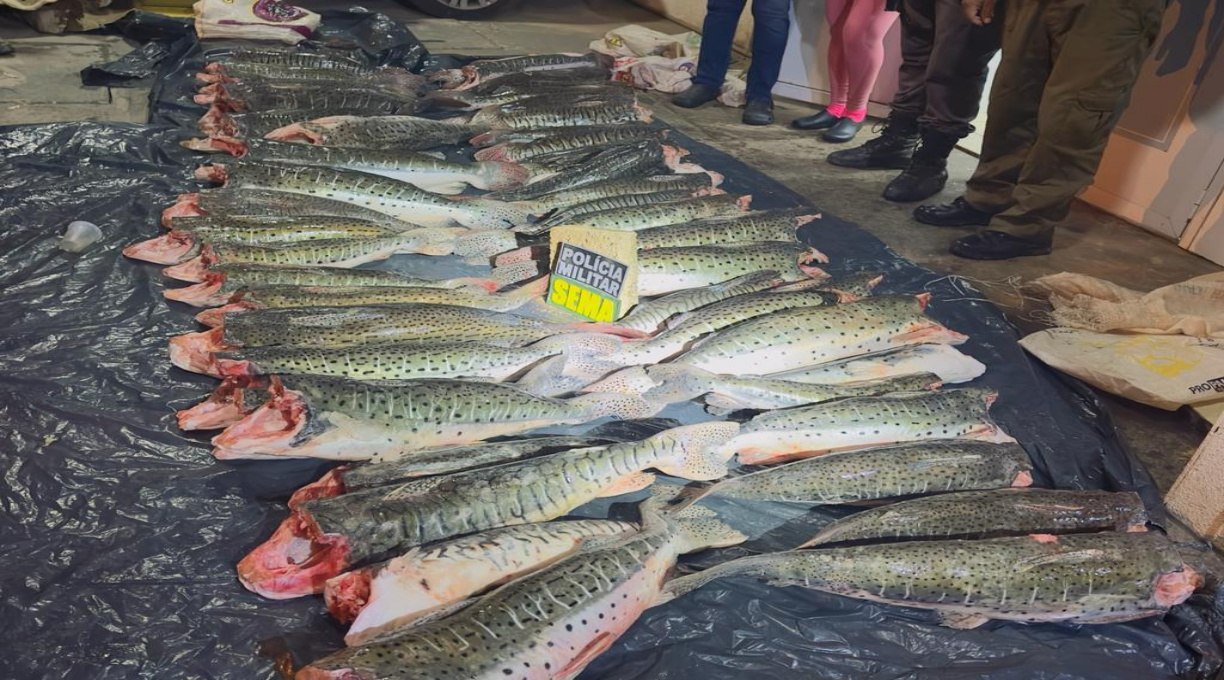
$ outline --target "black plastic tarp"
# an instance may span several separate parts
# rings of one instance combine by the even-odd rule
[[[73,123],[0,128],[0,421],[7,435],[0,443],[0,551],[0,629],[6,678],[106,679],[119,678],[273,678],[339,647],[342,631],[316,598],[271,602],[241,588],[233,566],[280,522],[288,493],[319,475],[328,465],[317,461],[215,462],[205,439],[177,432],[172,412],[204,397],[215,381],[169,367],[167,337],[196,329],[190,308],[165,302],[159,267],[125,260],[122,246],[157,233],[159,213],[179,193],[200,187],[190,176],[197,157],[176,144],[195,131],[185,127],[201,109],[180,100],[193,66],[188,56],[164,74],[154,98],[153,120],[176,125]],[[1221,668],[1221,606],[1202,593],[1161,619],[1101,626],[991,624],[968,632],[938,627],[929,613],[731,579],[650,611],[581,676],[589,680],[940,678],[1208,678]],[[993,305],[965,299],[964,287],[903,260],[864,230],[828,214],[800,235],[830,255],[832,273],[873,269],[887,274],[882,292],[933,292],[930,314],[972,338],[964,349],[990,367],[979,383],[999,390],[994,416],[1032,454],[1039,486],[1139,490],[1159,520],[1161,503],[1148,475],[1125,451],[1091,391],[1057,378],[1023,355],[1014,330]],[[760,532],[751,544],[686,558],[686,566],[709,564],[748,551],[786,548],[844,509],[744,508],[721,508]],[[727,176],[726,190],[753,194],[756,208],[796,205],[804,199],[731,157],[680,135],[673,136],[698,162]],[[63,254],[54,246],[66,223],[81,218],[100,225],[105,238],[82,255]],[[616,424],[619,434],[645,434],[669,423]],[[689,405],[663,413],[684,422],[700,415]],[[397,257],[380,266],[409,269],[422,259]],[[598,515],[603,505],[580,511]]]

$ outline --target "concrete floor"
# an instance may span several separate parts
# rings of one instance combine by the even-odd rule
[[[781,125],[755,129],[738,124],[739,112],[713,105],[694,111],[672,107],[665,98],[650,93],[645,97],[658,116],[682,131],[727,152],[775,178],[828,211],[857,222],[889,244],[901,255],[932,269],[947,271],[975,282],[1025,330],[1038,328],[1042,303],[1019,296],[1014,284],[1061,271],[1081,272],[1146,290],[1218,270],[1216,265],[1179,249],[1176,245],[1079,203],[1058,235],[1057,248],[1050,256],[989,263],[961,260],[946,253],[947,244],[962,231],[919,226],[908,217],[913,206],[891,204],[878,197],[890,174],[837,169],[823,161],[836,147]],[[145,115],[143,89],[81,88],[77,72],[91,62],[113,59],[127,51],[119,38],[91,35],[41,36],[6,18],[0,16],[0,39],[13,39],[19,54],[0,60],[0,124],[84,119],[142,121]],[[491,55],[554,51],[584,51],[589,42],[609,30],[632,22],[673,34],[685,29],[623,0],[531,0],[494,22],[464,22],[424,17],[389,0],[372,0],[362,5],[408,22],[431,51]],[[1207,430],[1206,424],[1185,412],[1169,413],[1110,398],[1109,405],[1126,440],[1147,464],[1163,490],[1171,484]],[[976,159],[957,151],[951,162],[952,183],[936,200],[945,202],[959,195]],[[811,106],[781,100],[776,108],[780,124],[813,111]],[[330,3],[305,0],[303,6],[318,8]]]

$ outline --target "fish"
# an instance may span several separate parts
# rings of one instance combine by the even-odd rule
[[[553,153],[569,151],[620,143],[664,139],[668,135],[665,129],[645,125],[617,124],[619,125],[580,126],[557,129],[551,128],[544,129],[541,137],[530,141],[514,142],[502,142],[482,148],[473,155],[478,160],[524,162],[536,157]]]
[[[452,305],[424,304],[406,304],[393,306],[351,307],[322,307],[257,310],[225,317],[224,326],[201,332],[177,336],[170,341],[170,356],[173,364],[185,370],[208,374],[215,372],[213,352],[276,345],[311,347],[342,347],[399,342],[468,341],[511,347],[524,345],[558,333],[610,331],[614,334],[629,330],[605,324],[555,324],[512,314]]]
[[[1143,502],[1136,493],[1086,490],[1007,489],[982,491],[966,491],[913,499],[861,512],[832,522],[800,547],[856,541],[950,539],[977,539],[1034,534],[1066,534],[1099,531],[1146,531],[1147,515]]]
[[[648,468],[691,480],[711,480],[726,475],[726,459],[712,453],[738,429],[734,423],[703,423],[666,430],[644,440],[570,451],[482,469],[410,481],[404,484],[377,488],[299,503],[270,539],[252,551],[238,565],[239,578],[245,587],[267,597],[282,599],[321,592],[326,580],[387,553],[490,529],[545,521],[562,516],[597,497],[618,495],[646,487],[652,477],[644,473]]]
[[[962,344],[968,337],[943,326],[923,313],[928,299],[925,295],[898,295],[894,296],[874,296],[852,303],[821,306],[799,306],[751,318],[706,338],[674,361],[718,373],[738,373],[747,365],[756,373],[771,374],[909,345],[938,343]]]
[[[707,490],[704,496],[759,501],[770,501],[819,505],[844,505],[920,494],[1027,487],[1033,482],[1031,461],[1019,444],[953,439],[949,440],[931,440],[830,454],[763,469],[720,482]]]
[[[835,303],[837,298],[834,294],[815,289],[778,292],[769,289],[753,293],[742,293],[679,315],[668,322],[668,327],[650,338],[624,344],[617,352],[602,357],[605,366],[627,366],[658,363],[684,355],[700,338],[746,321],[787,309],[827,306]]]
[[[279,346],[259,347],[229,352],[219,352],[214,355],[218,377],[279,374],[320,375],[366,380],[401,380],[421,378],[475,378],[506,382],[543,359],[553,356],[605,352],[620,341],[614,337],[600,334],[563,334],[545,338],[524,347],[509,348],[469,341],[386,344],[333,348]]]
[[[419,108],[425,110],[436,108],[474,110],[526,100],[541,95],[568,91],[582,94],[593,93],[611,93],[615,91],[629,91],[629,85],[613,81],[582,82],[583,78],[547,78],[524,82],[513,80],[511,76],[504,76],[488,83],[483,87],[476,87],[465,90],[437,90],[430,92],[422,98]],[[549,72],[514,74],[525,78],[548,74]]]
[[[419,152],[318,146],[260,139],[242,140],[215,136],[206,140],[209,146],[252,161],[320,166],[365,172],[404,182],[433,193],[458,194],[470,186],[482,190],[499,190],[522,186],[530,177],[530,172],[518,164],[496,161],[486,161],[470,164],[452,162]]]
[[[631,93],[625,98],[614,97],[604,100],[572,102],[572,96],[567,92],[560,98],[529,105],[530,100],[521,100],[508,105],[487,107],[476,112],[471,119],[471,125],[492,128],[526,129],[643,123],[652,123],[653,112],[639,103]]]
[[[542,298],[549,284],[546,276],[520,287],[500,293],[491,293],[477,289],[451,289],[431,287],[405,287],[401,286],[381,287],[368,286],[348,287],[322,286],[250,286],[235,294],[228,305],[196,315],[196,320],[213,328],[224,323],[223,317],[227,314],[258,309],[361,306],[405,304],[443,304],[499,311],[511,311]]]
[[[679,189],[668,191],[660,191],[649,193],[617,195],[585,202],[554,212],[545,220],[550,226],[570,224],[572,220],[590,214],[611,210],[667,203],[693,198],[691,189]],[[713,196],[722,195],[726,193],[719,189],[710,189],[702,195]]]
[[[835,452],[913,441],[962,438],[996,442],[1013,442],[989,417],[989,408],[996,398],[996,393],[984,389],[959,388],[930,392],[899,393],[883,396],[851,398],[828,403],[765,412],[744,423],[740,434],[727,445],[737,453],[740,462],[747,465],[770,464]]]
[[[311,69],[343,71],[349,74],[358,75],[375,71],[374,67],[335,51],[321,52],[310,52],[270,48],[224,48],[207,50],[203,55],[208,64],[205,70],[229,67],[235,63],[256,64],[279,68],[307,68]]]
[[[661,174],[672,172],[696,174],[703,171],[700,166],[684,163],[682,159],[688,151],[649,140],[629,145],[616,146],[600,152],[580,167],[565,171],[516,189],[499,192],[494,195],[500,200],[517,202],[530,201],[555,192],[582,187],[607,180]],[[539,204],[534,202],[533,207],[539,209]],[[708,177],[699,181],[707,182]],[[667,188],[660,185],[660,190]]]
[[[773,374],[769,377],[792,381],[832,384],[889,378],[928,372],[938,375],[941,381],[947,384],[968,382],[981,376],[986,370],[985,365],[948,344],[922,344],[825,363]]]
[[[840,302],[852,302],[860,300],[873,294],[874,289],[885,279],[884,273],[869,271],[861,271],[850,274],[842,274],[832,275],[826,280],[821,283],[821,289],[837,293]]]
[[[626,196],[685,190],[691,192],[690,196],[708,195],[723,182],[722,175],[708,171],[697,173],[652,175],[645,177],[629,176],[599,181],[541,195],[520,203],[540,214],[559,209],[563,209],[590,201],[619,196]]]
[[[437,227],[398,232],[384,236],[361,238],[332,238],[284,243],[270,243],[266,245],[245,245],[233,242],[213,241],[200,246],[200,254],[163,270],[163,274],[169,278],[191,282],[203,282],[207,277],[208,268],[218,263],[241,263],[309,267],[313,266],[349,268],[385,259],[395,254],[411,253],[431,255],[446,255],[453,252],[455,238],[467,230],[460,228],[443,228]]]
[[[277,129],[297,123],[324,116],[360,114],[360,110],[336,106],[325,109],[272,109],[254,112],[241,113],[232,111],[221,105],[213,104],[197,122],[197,129],[206,135],[234,138],[250,138],[261,137]]]
[[[363,220],[399,230],[419,228],[416,224],[397,219],[378,211],[345,202],[322,197],[281,191],[241,188],[221,188],[180,195],[175,204],[164,211],[162,218],[163,227],[172,228],[174,220],[189,217],[205,216],[263,220],[293,217],[333,216]]]
[[[300,65],[287,66],[250,62],[213,62],[195,76],[198,81],[210,84],[240,83],[252,86],[290,86],[322,88],[331,87],[354,88],[363,87],[409,95],[419,95],[426,83],[423,77],[403,69],[378,69],[356,63],[357,69]]]
[[[271,246],[320,240],[346,239],[365,239],[395,236],[401,230],[362,220],[322,216],[265,219],[203,216],[176,218],[173,229],[161,236],[135,243],[121,251],[127,257],[160,264],[175,264],[200,254],[201,248],[205,243],[253,246]]]
[[[407,458],[385,461],[376,456],[368,463],[349,468],[342,467],[333,469],[328,475],[340,469],[339,479],[346,490],[355,490],[392,484],[414,478],[430,476],[493,466],[530,458],[534,458],[575,449],[602,446],[618,442],[619,438],[563,435],[550,435],[455,447],[445,447],[418,452]]]
[[[349,647],[363,644],[382,634],[401,628],[423,617],[495,586],[536,571],[573,554],[588,545],[627,537],[640,529],[637,524],[607,520],[570,520],[530,524],[494,529],[422,548],[417,548],[383,563],[343,574],[326,581],[323,593],[329,611],[343,623],[352,622],[344,640]]]
[[[757,211],[739,215],[729,214],[691,222],[676,223],[638,230],[638,248],[643,249],[669,247],[715,245],[734,243],[772,241],[781,242],[797,240],[796,233],[798,228],[819,219],[821,215],[808,209],[794,210]]]
[[[642,531],[620,541],[606,542],[581,551],[545,569],[508,584],[446,618],[395,632],[361,646],[351,647],[317,661],[299,671],[297,680],[349,679],[376,680],[405,677],[405,673],[424,678],[519,678],[525,680],[551,680],[577,677],[591,661],[615,642],[659,596],[663,582],[681,554],[739,543],[746,539],[703,507],[690,505],[678,511],[654,511],[642,506]]]
[[[409,150],[421,150],[459,143],[475,135],[478,129],[464,123],[441,121],[402,115],[388,116],[332,115],[294,123],[265,134],[266,139],[289,142],[301,142],[332,147]]]
[[[491,79],[510,74],[575,69],[589,70],[595,68],[604,69],[592,53],[580,54],[557,53],[498,59],[483,59],[472,62],[458,69],[436,71],[424,74],[430,79],[448,89],[458,88],[463,89],[471,88]]]
[[[555,225],[568,224],[618,231],[639,231],[664,225],[675,225],[715,215],[727,215],[746,211],[752,200],[752,196],[737,196],[726,194],[686,199],[664,203],[613,209],[573,216],[563,221],[547,220],[539,224],[516,228],[527,233],[539,233]]]
[[[365,381],[318,375],[283,375],[272,380],[269,402],[213,438],[214,456],[219,459],[321,458],[335,460],[367,460],[374,456],[405,456],[422,449],[473,443],[553,425],[585,423],[606,416],[622,419],[647,418],[660,409],[641,399],[627,395],[586,395],[567,400],[535,397],[510,384],[444,379],[423,379]]]
[[[814,248],[793,243],[763,242],[764,243],[724,246],[698,246],[667,248],[656,248],[639,252],[638,294],[647,297],[666,294],[683,289],[718,283],[761,270],[775,270],[784,281],[796,281],[813,277],[823,277],[825,273],[812,263],[827,263],[827,257]]]
[[[710,285],[676,291],[653,299],[640,302],[625,316],[616,321],[617,325],[648,333],[655,333],[671,318],[737,295],[765,290],[782,282],[776,271],[762,270]]]
[[[887,379],[829,385],[795,382],[766,378],[713,373],[681,364],[662,364],[650,366],[636,366],[624,369],[586,388],[583,392],[619,391],[638,395],[652,402],[670,404],[702,398],[710,412],[718,414],[744,409],[767,410],[822,403],[850,397],[877,396],[890,393],[938,389],[943,384],[936,375],[925,373]]]
[[[505,228],[529,222],[527,212],[500,202],[478,199],[453,200],[424,191],[410,184],[363,172],[287,164],[241,162],[201,166],[196,173],[198,178],[231,186],[280,191],[313,196],[317,195],[369,208],[398,219],[425,227],[445,227],[459,225],[475,229]]]
[[[370,287],[384,288],[395,287],[459,289],[469,288],[491,292],[517,281],[472,277],[463,277],[435,280],[407,276],[391,271],[364,269],[347,269],[331,267],[298,267],[242,263],[238,264],[215,263],[203,273],[203,281],[191,286],[165,290],[163,295],[168,299],[198,306],[215,306],[230,302],[246,288],[267,286]],[[524,276],[535,276],[535,268],[531,267],[529,272],[524,269]]]
[[[235,82],[210,84],[192,98],[199,105],[217,105],[228,111],[241,112],[283,109],[341,109],[388,115],[411,112],[415,109],[417,97],[415,93],[379,88],[373,85],[352,84],[334,81],[321,88],[317,84],[279,83],[257,81],[248,83]]]
[[[1042,535],[981,540],[926,541],[785,552],[741,558],[666,584],[666,595],[679,596],[716,579],[741,576],[762,579],[774,585],[794,585],[864,600],[936,611],[943,625],[960,629],[974,628],[990,621],[1102,624],[1157,616],[1187,599],[1204,579],[1182,559],[1172,541],[1156,532],[1136,533],[1103,533],[1062,536]]]

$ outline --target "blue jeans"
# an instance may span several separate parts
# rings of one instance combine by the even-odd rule
[[[777,81],[789,31],[789,10],[792,0],[752,0],[752,13],[755,23],[752,46],[751,65],[747,75],[747,100],[768,99]],[[723,83],[731,59],[732,43],[738,21],[747,0],[708,0],[698,65],[693,83],[719,88]]]

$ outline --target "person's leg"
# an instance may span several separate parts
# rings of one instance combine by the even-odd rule
[[[977,27],[966,19],[958,0],[932,0],[934,40],[926,70],[923,75],[928,94],[919,119],[922,139],[909,168],[886,186],[884,197],[890,200],[904,202],[923,200],[943,190],[948,178],[946,167],[947,159],[958,142],[973,130],[972,122],[978,114],[991,60],[999,49],[1001,37],[1001,20]]]
[[[891,105],[891,112],[882,135],[856,148],[831,153],[828,158],[829,163],[839,166],[868,169],[904,169],[908,167],[918,139],[918,121],[926,107],[925,77],[935,35],[935,0],[905,0],[901,13],[902,32],[901,36],[902,62],[900,67],[898,88]]]
[[[708,0],[707,11],[703,24],[703,30],[697,69],[692,80],[693,85],[705,85],[716,89],[721,88],[730,63],[734,36],[746,0]]]
[[[1048,8],[1054,0],[1015,1],[1004,4],[1002,48],[1003,54],[990,95],[987,124],[978,166],[968,183],[964,198],[968,204],[981,211],[994,214],[1004,211],[1013,204],[1013,191],[1037,134],[1037,119],[1046,82],[1053,67],[1051,38],[1045,21]]]
[[[746,99],[751,100],[770,100],[772,90],[778,79],[789,31],[789,11],[792,0],[752,0],[752,13],[754,21],[751,64],[747,76]]]
[[[1055,0],[1047,16],[1053,39],[1054,63],[1042,96],[1037,123],[1037,135],[1018,174],[1010,208],[994,217],[987,230],[1009,235],[1021,242],[1047,248],[1052,242],[1055,225],[1065,219],[1075,195],[1093,181],[1110,134],[1121,115],[1141,69],[1158,36],[1167,0]]]
[[[861,122],[865,118],[868,101],[885,58],[884,38],[898,18],[897,12],[885,12],[885,0],[852,0],[843,31],[843,41],[849,85],[846,116]]]
[[[847,64],[847,51],[845,45],[845,27],[854,0],[827,0],[825,4],[826,20],[830,29],[830,39],[827,52],[827,68],[830,96],[830,102],[826,109],[830,116],[840,117],[844,114],[851,87]]]

